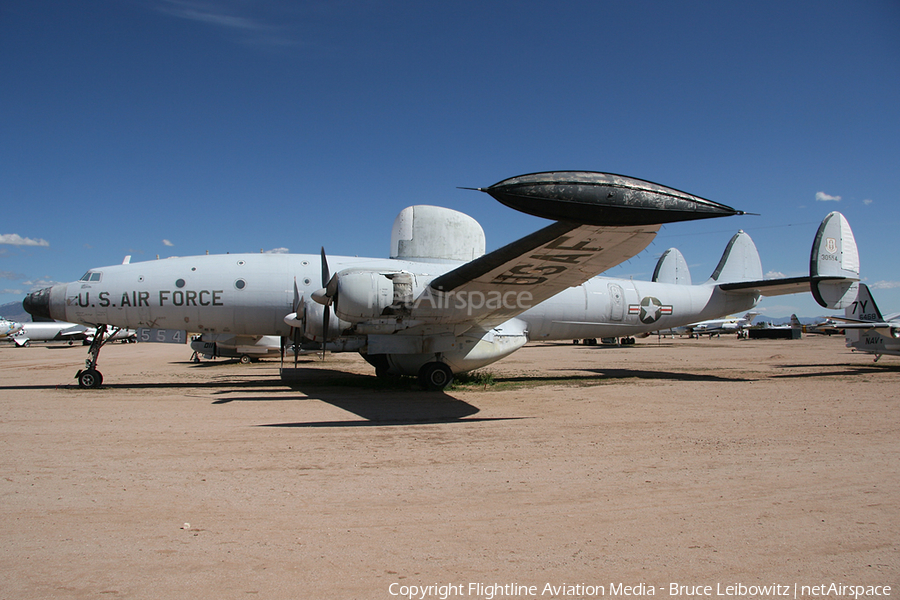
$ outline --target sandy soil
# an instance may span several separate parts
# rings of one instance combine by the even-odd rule
[[[620,583],[663,598],[674,597],[670,584],[714,586],[786,585],[795,597],[854,597],[798,587],[821,585],[891,585],[894,598],[900,589],[900,359],[849,353],[841,338],[807,336],[799,341],[647,339],[625,348],[533,344],[489,368],[497,383],[434,394],[376,381],[371,368],[355,355],[329,355],[327,362],[302,362],[304,381],[291,387],[280,382],[277,360],[245,366],[227,360],[190,365],[187,347],[149,344],[107,346],[99,364],[107,383],[99,390],[79,390],[72,377],[86,355],[83,347],[0,347],[0,535],[0,597],[5,598],[350,598],[441,597],[441,589],[419,591],[408,586],[455,584],[444,596],[491,599],[491,584],[534,586],[511,597],[599,597],[599,590],[557,587],[584,583],[612,596]],[[744,590],[729,597],[777,597]]]

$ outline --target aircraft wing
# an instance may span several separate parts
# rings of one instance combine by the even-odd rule
[[[436,320],[444,322],[467,322],[487,328],[500,324],[569,287],[576,286],[643,251],[654,238],[659,228],[658,224],[623,226],[580,225],[560,221],[459,267],[434,279],[429,286],[433,304],[445,310],[435,312]],[[431,312],[425,302],[424,310]]]
[[[733,208],[654,183],[614,174],[576,171],[557,171],[518,176],[478,190],[517,210],[555,222],[534,233],[432,279],[410,304],[396,307],[407,321],[434,331],[434,325],[448,325],[458,333],[475,326],[487,328],[497,326],[569,287],[576,286],[639,253],[652,241],[662,223],[744,214]],[[351,320],[363,315],[363,310],[351,311],[348,306],[357,306],[346,299],[341,301],[344,277],[356,276],[351,273],[337,273],[323,289],[313,294],[312,299],[327,306],[334,302],[338,316]],[[394,296],[406,285],[398,276],[394,289]],[[347,278],[347,294],[352,285]],[[365,302],[372,305],[370,295]]]
[[[845,329],[891,329],[899,327],[900,323],[885,321],[880,322],[876,321],[866,321],[849,317],[835,316],[831,316],[830,319],[834,320],[845,321],[838,327]]]

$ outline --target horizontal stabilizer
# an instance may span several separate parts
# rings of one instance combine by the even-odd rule
[[[859,254],[853,233],[845,217],[840,212],[832,212],[824,219],[819,228],[811,251],[810,264],[811,292],[818,303],[825,308],[838,309],[847,307],[856,299],[860,270]]]
[[[692,282],[688,266],[681,252],[675,248],[670,248],[663,253],[658,262],[654,271],[652,281],[655,282],[685,285],[691,285]]]

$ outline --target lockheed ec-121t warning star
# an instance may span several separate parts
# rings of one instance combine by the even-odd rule
[[[840,213],[831,213],[820,226],[812,253],[809,276],[765,281],[756,247],[744,231],[733,236],[711,278],[692,286],[684,257],[676,250],[662,256],[652,283],[595,276],[645,250],[663,223],[744,214],[730,207],[651,182],[607,173],[562,171],[517,176],[480,190],[513,209],[555,221],[550,225],[485,255],[484,233],[475,219],[444,207],[416,206],[404,209],[394,222],[390,259],[316,255],[236,254],[174,258],[91,269],[78,281],[33,292],[23,302],[30,314],[99,326],[84,369],[76,375],[82,387],[98,387],[103,380],[96,366],[106,327],[175,330],[179,341],[187,341],[186,332],[253,337],[273,334],[296,348],[312,345],[325,351],[358,351],[380,374],[416,375],[427,389],[443,389],[456,374],[479,368],[506,357],[529,341],[632,336],[744,311],[754,307],[762,296],[811,291],[824,306],[844,308],[846,291],[860,277],[853,233]]]

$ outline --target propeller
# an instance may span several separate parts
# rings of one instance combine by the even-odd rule
[[[325,361],[325,355],[330,316],[331,308],[330,309],[331,299],[326,290],[326,296],[328,296],[328,303],[324,305],[323,318],[322,360]],[[330,278],[330,273],[326,257],[324,246],[322,246],[321,249],[322,287],[327,289]]]
[[[302,332],[299,326],[296,325],[298,318],[298,312],[302,301],[297,284],[296,275],[293,283],[293,302],[292,304],[293,312],[285,317],[285,322],[290,325],[289,337],[282,336],[281,341],[281,366],[283,370],[284,353],[287,340],[290,339],[294,346],[294,367],[296,370],[297,364],[297,346],[299,343]]]
[[[291,327],[291,333],[294,355],[294,367],[296,371],[298,359],[300,341],[303,333],[299,327]],[[294,295],[294,311],[295,315],[299,310],[302,300],[297,286],[296,277],[294,277],[294,285],[293,289]]]

